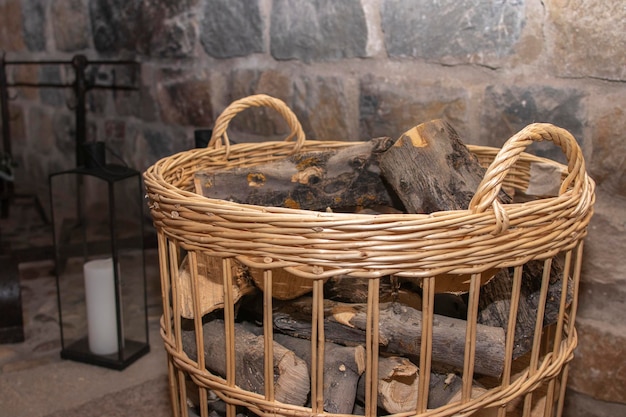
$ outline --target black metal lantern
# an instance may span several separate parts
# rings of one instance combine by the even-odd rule
[[[49,175],[55,252],[58,303],[62,345],[61,358],[122,370],[149,351],[146,284],[144,257],[143,205],[141,177],[138,171],[119,165],[106,165],[101,163]]]

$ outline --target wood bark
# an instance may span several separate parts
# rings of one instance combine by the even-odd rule
[[[324,294],[325,298],[335,301],[350,303],[367,303],[368,293],[368,279],[364,279],[341,275],[329,279],[325,282],[324,289]],[[421,311],[422,305],[421,289],[412,284],[413,282],[400,280],[396,277],[390,276],[386,276],[380,278],[379,293],[379,298],[380,302],[400,302]]]
[[[383,176],[399,197],[409,213],[428,213],[447,210],[467,209],[470,202],[485,172],[475,156],[471,154],[451,125],[441,120],[435,120],[419,125],[404,133],[380,158],[380,168]],[[510,197],[502,192],[499,197],[504,202],[510,201]]]
[[[306,363],[292,352],[275,341],[273,347],[274,373],[274,392],[276,401],[302,406],[306,403],[310,387],[310,378]],[[235,384],[245,390],[261,394],[265,393],[264,376],[264,342],[262,336],[256,336],[235,322]],[[203,324],[204,359],[208,370],[215,374],[226,378],[225,333],[224,321],[216,319]],[[191,360],[197,360],[197,353],[196,336],[194,330],[185,330],[182,335],[183,350]]]
[[[380,176],[378,161],[381,154],[393,144],[393,140],[389,138],[377,138],[369,141],[334,150],[299,153],[282,160],[251,167],[229,169],[217,171],[198,171],[194,178],[196,192],[207,197],[255,205],[283,207],[312,210],[353,211],[363,207],[376,206],[393,206],[394,200]]]
[[[531,350],[533,341],[541,288],[541,280],[544,266],[542,261],[530,261],[523,266],[520,297],[515,329],[513,357],[518,358]],[[487,284],[481,290],[478,321],[483,324],[507,328],[511,302],[511,293],[513,286],[513,269],[503,269]],[[561,258],[554,258],[550,270],[550,278],[543,322],[544,327],[555,324],[557,320],[562,293],[563,275],[563,262]],[[566,277],[568,289],[565,295],[567,306],[571,303],[573,295],[572,281]]]
[[[461,401],[462,397],[462,377],[456,374],[439,374],[431,373],[429,386],[428,407],[432,409],[441,407],[450,404]],[[498,414],[498,408],[490,408],[488,409],[481,409],[472,414],[473,417],[496,417]],[[483,394],[487,391],[481,384],[476,381],[472,381],[471,398],[476,398]]]
[[[324,354],[323,408],[326,412],[338,414],[351,414],[354,406],[359,378],[364,371],[365,363],[365,351],[362,346],[348,347],[330,343],[325,343]],[[274,335],[274,340],[292,351],[306,362],[310,371],[311,367],[311,341],[278,333]]]
[[[420,355],[422,324],[422,313],[410,307],[396,303],[380,304],[379,323],[379,343],[382,351],[388,354],[405,356],[410,359]],[[365,344],[365,331],[367,327],[366,306],[340,303],[325,300],[325,339],[333,342],[346,345]],[[463,369],[465,337],[467,321],[436,315],[433,320],[432,351],[433,366],[443,369]],[[477,330],[475,356],[475,373],[497,377],[501,375],[504,365],[504,332],[503,328],[478,325]],[[297,337],[310,338],[311,328],[311,300],[306,296],[282,306],[277,306],[274,316],[274,326],[282,332]]]

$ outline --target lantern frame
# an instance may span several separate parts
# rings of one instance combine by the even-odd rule
[[[49,178],[50,201],[52,217],[57,295],[61,341],[61,358],[95,365],[113,369],[122,370],[150,351],[144,245],[143,197],[141,176],[139,172],[126,166],[106,164],[77,168],[51,174]],[[91,260],[112,259],[112,270],[93,280],[85,265]],[[106,343],[116,351],[97,349],[95,343],[102,343],[102,333],[97,342],[95,334],[109,331],[106,335],[117,339]],[[108,298],[102,292],[103,285],[112,297]],[[102,206],[106,206],[106,217],[102,217]],[[92,312],[91,317],[87,312],[89,302]],[[100,288],[94,288],[90,282],[99,284]],[[113,289],[107,282],[111,278]],[[115,328],[111,332],[113,319]]]

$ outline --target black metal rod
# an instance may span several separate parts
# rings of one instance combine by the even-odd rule
[[[41,60],[25,61],[21,61],[17,60],[19,61],[6,61],[6,65],[70,65],[71,61],[49,60]]]
[[[44,60],[22,61],[16,60],[18,61],[6,61],[6,65],[72,65],[73,60],[68,61],[54,60]],[[87,64],[104,65],[139,65],[138,61],[126,60],[115,61],[99,60],[87,60]]]
[[[11,142],[10,119],[8,104],[9,99],[8,96],[8,87],[6,73],[6,63],[4,53],[0,55],[0,100],[2,123],[2,136],[3,150],[6,154],[11,155]]]
[[[72,61],[72,66],[75,72],[74,91],[77,100],[75,112],[76,126],[76,167],[84,166],[84,158],[83,145],[86,140],[87,131],[86,120],[86,93],[88,88],[85,73],[85,69],[87,65],[87,58],[83,55],[76,55]]]
[[[44,88],[74,88],[74,84],[66,84],[44,83],[17,82],[16,82],[14,83],[6,83],[7,87],[21,87]],[[138,87],[133,86],[117,85],[89,85],[88,88],[89,90],[94,89],[119,90],[138,90]]]

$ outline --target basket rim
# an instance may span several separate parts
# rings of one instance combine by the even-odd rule
[[[399,218],[406,219],[422,219],[443,216],[450,213],[472,212],[469,208],[456,210],[441,210],[426,214],[422,213],[403,213],[391,214],[387,213],[369,214],[338,212],[326,212],[318,210],[295,209],[286,207],[266,206],[236,202],[204,196],[171,183],[166,180],[165,175],[170,170],[159,171],[167,163],[183,157],[192,156],[197,159],[225,155],[225,149],[196,148],[178,152],[160,159],[145,171],[143,175],[145,180],[151,183],[155,181],[170,191],[183,197],[199,202],[208,202],[226,204],[232,209],[238,209],[242,211],[250,210],[253,212],[274,213],[285,215],[299,216],[315,218],[348,218],[352,217],[360,219],[379,217],[387,219]],[[519,161],[524,162],[546,163],[557,168],[563,173],[567,173],[567,166],[552,159],[535,155],[527,152],[521,152]],[[229,153],[236,154],[237,150],[251,145],[257,148],[271,148],[277,146],[290,145],[282,141],[267,141],[260,143],[243,143],[230,145]],[[351,146],[357,144],[364,143],[364,141],[326,141],[305,139],[303,150],[312,145],[319,145],[331,147],[342,146]],[[473,154],[478,151],[491,151],[495,155],[500,148],[488,146],[467,144],[466,145]],[[524,205],[531,205],[539,201],[549,201],[559,196],[548,196],[531,201],[520,203],[506,203],[504,207],[514,207]],[[209,171],[206,167],[201,169]]]
[[[492,268],[518,265],[533,259],[542,259],[571,248],[584,238],[593,210],[595,184],[586,172],[576,181],[584,183],[571,186],[559,195],[521,203],[504,204],[481,211],[474,209],[440,211],[427,214],[383,214],[335,213],[279,207],[258,206],[205,197],[190,190],[190,176],[207,161],[220,167],[235,162],[247,163],[247,155],[264,152],[278,158],[286,157],[292,145],[285,142],[264,142],[252,144],[237,144],[230,147],[229,161],[220,159],[224,154],[224,148],[183,151],[160,160],[143,173],[154,225],[169,239],[176,241],[185,249],[208,251],[216,256],[269,259],[267,268],[275,264],[289,267],[291,272],[302,277],[315,279],[341,274],[374,277],[393,273],[406,276],[424,277],[446,273],[459,274],[481,273]],[[323,141],[306,140],[301,150],[306,151],[321,146],[350,146],[359,142]],[[568,167],[553,160],[521,152],[517,161],[542,162],[556,166],[563,173]],[[499,155],[497,148],[471,145],[469,150]],[[501,228],[503,215],[507,228]]]

